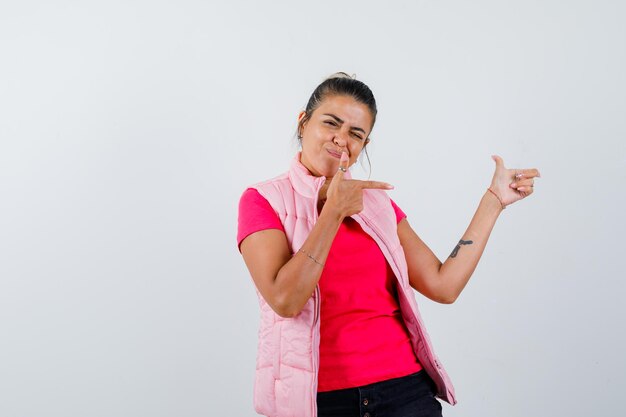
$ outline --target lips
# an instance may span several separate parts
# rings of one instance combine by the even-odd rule
[[[342,152],[340,151],[336,151],[327,149],[327,151],[331,156],[335,158],[340,159],[341,157]]]

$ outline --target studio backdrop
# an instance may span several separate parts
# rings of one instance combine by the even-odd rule
[[[0,417],[146,417],[255,416],[252,401],[259,310],[254,286],[236,245],[238,199],[247,186],[284,172],[297,149],[296,119],[316,85],[333,72],[346,71],[369,85],[377,98],[379,113],[366,160],[351,169],[354,176],[393,183],[390,195],[407,214],[411,226],[442,261],[448,256],[466,228],[495,171],[491,154],[499,154],[508,168],[540,168],[534,195],[502,211],[473,278],[454,305],[441,305],[417,295],[432,340],[456,387],[458,406],[444,405],[444,415],[497,417],[618,415],[626,380],[624,317],[624,260],[626,156],[626,6],[620,1],[270,1],[126,1],[84,2],[59,0],[0,3]]]

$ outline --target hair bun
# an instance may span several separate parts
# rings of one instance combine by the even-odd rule
[[[351,76],[345,72],[337,72],[327,77],[327,80],[339,78],[344,78],[356,80],[356,74],[352,74]]]

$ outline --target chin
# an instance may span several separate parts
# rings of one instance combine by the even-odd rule
[[[309,164],[304,164],[312,175],[317,176],[321,176],[330,177],[334,176],[338,169],[339,165],[339,161],[324,159],[322,160],[318,160],[311,164],[313,166],[306,166]]]
[[[339,165],[338,163],[336,164],[331,164],[329,165],[327,164],[323,166],[320,166],[320,170],[318,172],[322,175],[326,177],[331,177],[335,175],[335,174],[338,170]]]

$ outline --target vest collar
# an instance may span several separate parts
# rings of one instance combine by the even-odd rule
[[[317,177],[312,175],[306,167],[300,162],[301,153],[299,150],[292,160],[289,172],[288,171],[289,178],[296,192],[308,198],[317,198],[319,191],[327,178],[323,176]],[[351,175],[348,170],[344,175],[344,179],[351,179]]]

